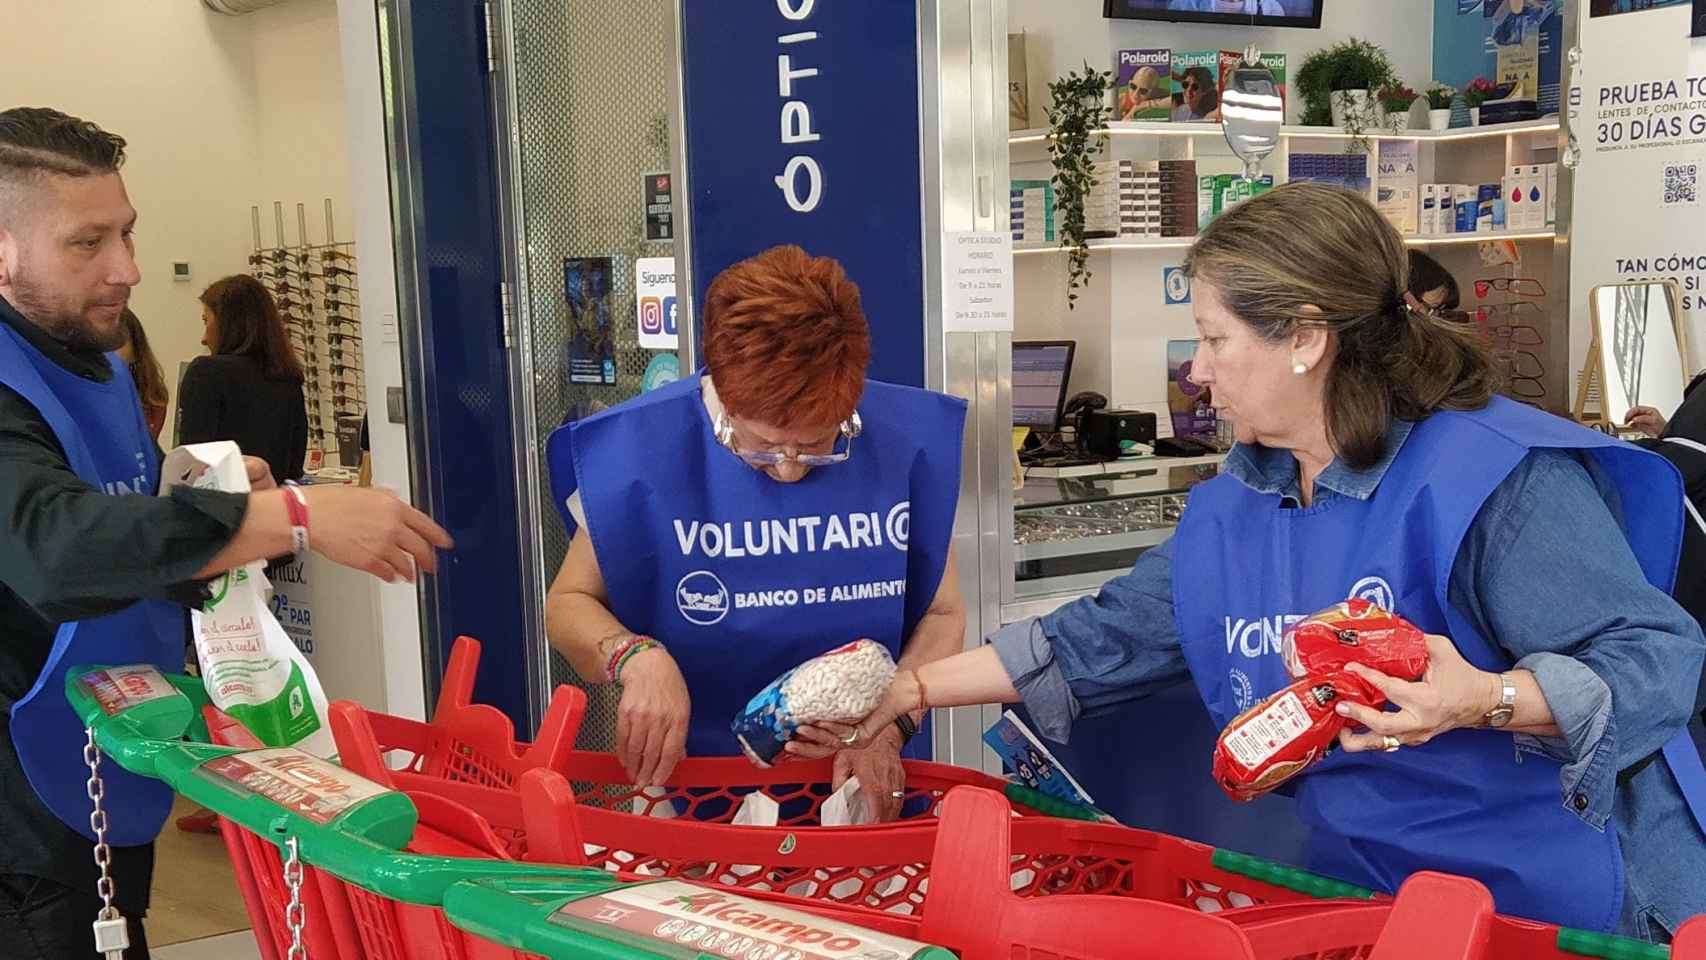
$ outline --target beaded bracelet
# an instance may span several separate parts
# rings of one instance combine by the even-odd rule
[[[608,682],[619,682],[622,668],[635,655],[648,649],[658,648],[662,646],[657,640],[646,636],[636,634],[625,639],[613,651],[607,663],[606,674]]]

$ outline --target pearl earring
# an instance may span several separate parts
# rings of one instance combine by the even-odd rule
[[[1300,376],[1305,374],[1308,370],[1308,367],[1304,362],[1299,361],[1294,362],[1293,369],[1294,374]]]

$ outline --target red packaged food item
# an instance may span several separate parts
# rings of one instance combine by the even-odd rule
[[[1324,756],[1342,729],[1352,722],[1335,713],[1337,702],[1347,700],[1378,708],[1386,698],[1365,681],[1349,673],[1338,672],[1299,679],[1243,712],[1230,722],[1219,737],[1213,759],[1212,776],[1234,801],[1247,802],[1276,788]]]
[[[1301,621],[1287,629],[1282,641],[1281,653],[1288,672],[1294,678],[1314,677],[1344,670],[1347,663],[1356,662],[1387,675],[1413,682],[1420,679],[1428,663],[1425,635],[1422,629],[1366,600],[1351,598]]]

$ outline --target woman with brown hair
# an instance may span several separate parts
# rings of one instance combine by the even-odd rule
[[[151,436],[158,438],[165,421],[169,400],[167,387],[160,363],[151,349],[140,319],[127,307],[121,315],[121,322],[126,332],[126,342],[116,352],[127,366],[137,389]]]
[[[1661,940],[1706,904],[1706,840],[1697,815],[1706,810],[1706,772],[1684,730],[1706,646],[1698,626],[1668,595],[1681,533],[1681,489],[1674,470],[1650,453],[1496,395],[1496,378],[1472,326],[1441,319],[1412,295],[1404,240],[1363,196],[1323,185],[1295,183],[1240,205],[1206,228],[1186,260],[1201,343],[1190,376],[1213,390],[1238,439],[1219,477],[1195,487],[1175,535],[1094,596],[998,631],[984,648],[899,673],[884,705],[856,729],[810,728],[788,748],[808,757],[861,742],[901,710],[1023,700],[1044,735],[1064,742],[1077,722],[1189,678],[1217,727],[1291,682],[1277,644],[1234,623],[1286,624],[1354,596],[1378,602],[1428,632],[1429,668],[1414,684],[1354,666],[1395,708],[1383,712],[1340,701],[1336,712],[1351,721],[1333,753],[1295,779],[1297,813],[1309,828],[1309,867],[1340,879],[1392,893],[1413,872],[1432,869],[1472,877],[1489,886],[1501,911],[1559,924]]]
[[[279,483],[301,476],[307,449],[307,417],[303,391],[304,369],[289,341],[281,315],[265,286],[252,276],[238,274],[214,282],[201,295],[204,343],[213,354],[191,362],[180,387],[180,444],[234,440],[244,453],[266,460]]]
[[[729,726],[751,697],[785,669],[861,638],[882,643],[903,666],[921,666],[962,648],[966,615],[949,546],[958,494],[964,402],[942,395],[865,379],[872,345],[858,290],[837,262],[791,246],[775,248],[724,270],[710,285],[702,308],[705,370],[556,431],[548,449],[554,494],[573,540],[547,600],[548,638],[584,679],[621,685],[615,750],[637,785],[661,785],[683,756],[735,756],[742,752]],[[899,814],[904,784],[900,754],[925,717],[896,715],[863,749],[838,757],[835,784],[856,775],[879,818]]]

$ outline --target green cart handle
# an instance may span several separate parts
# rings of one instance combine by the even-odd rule
[[[1217,848],[1213,852],[1211,861],[1216,868],[1268,884],[1323,899],[1342,898],[1370,900],[1377,895],[1373,890],[1323,876],[1275,861]]]
[[[1669,960],[1672,951],[1667,947],[1643,942],[1607,934],[1570,928],[1560,928],[1557,937],[1557,945],[1560,950],[1586,957],[1600,958],[1604,960]]]
[[[1094,807],[1065,800],[1047,794],[1021,783],[1009,782],[1004,786],[1004,793],[1011,802],[1031,808],[1044,815],[1064,819],[1073,819],[1094,822],[1116,822],[1111,816]]]

